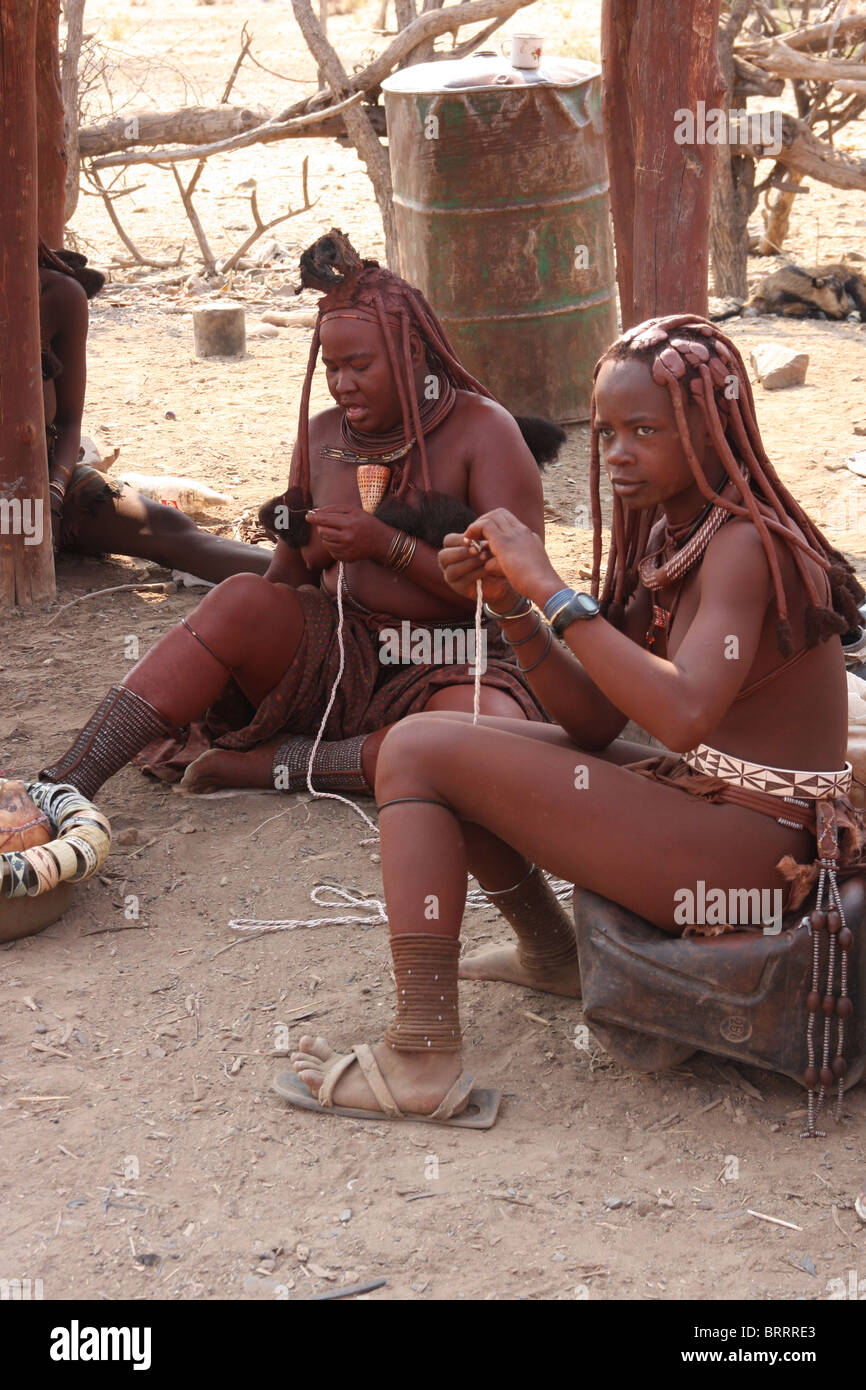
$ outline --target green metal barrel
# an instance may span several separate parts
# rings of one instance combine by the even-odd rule
[[[423,291],[440,317],[460,359],[512,412],[541,414],[565,422],[588,419],[593,365],[617,334],[614,264],[606,162],[601,123],[601,77],[596,65],[550,58],[536,71],[517,70],[492,54],[407,67],[383,81],[401,274]]]

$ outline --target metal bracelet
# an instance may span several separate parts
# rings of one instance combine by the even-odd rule
[[[398,573],[406,570],[413,559],[417,544],[417,538],[406,536],[407,543],[397,560],[392,563],[392,569]]]
[[[552,629],[548,628],[547,633],[548,640],[544,651],[540,657],[533,664],[528,667],[521,667],[518,661],[518,667],[523,674],[526,674],[538,667],[548,654],[553,642],[553,634]]]
[[[532,602],[524,596],[519,596],[517,602],[513,608],[506,613],[499,613],[494,610],[486,603],[483,606],[485,614],[498,622],[505,620],[513,620],[521,616],[525,616],[532,608]],[[523,603],[528,603],[530,607],[522,613],[518,611]]]
[[[507,645],[513,648],[527,643],[535,637],[542,626],[542,618],[540,612],[537,616],[537,621],[535,626],[528,636],[512,641],[504,634],[502,634],[502,641]]]

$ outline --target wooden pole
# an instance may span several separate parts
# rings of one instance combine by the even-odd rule
[[[669,0],[604,0],[602,19],[603,100],[623,329],[656,315],[686,311],[706,315],[708,304],[707,288],[710,205],[715,146],[700,138],[699,101],[706,111],[720,107],[725,85],[718,61],[718,31],[720,0],[694,0],[688,5],[672,5]],[[696,139],[688,143],[677,143],[678,111],[690,111],[696,121]]]
[[[54,249],[62,247],[65,221],[65,190],[67,170],[64,127],[64,110],[61,84],[59,50],[60,0],[38,0],[38,12],[36,46],[36,94],[38,161],[38,234]]]
[[[53,598],[55,589],[40,358],[39,285],[37,258],[37,138],[35,56],[38,0],[4,0],[0,8],[0,345],[0,610],[14,604],[26,606]]]

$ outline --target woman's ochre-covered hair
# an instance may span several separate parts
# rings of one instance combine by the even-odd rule
[[[780,480],[766,454],[759,432],[750,380],[738,348],[715,324],[695,315],[683,314],[651,319],[627,331],[596,363],[594,381],[606,362],[638,359],[648,365],[655,384],[668,388],[682,446],[702,497],[753,523],[761,537],[771,573],[777,613],[777,640],[781,654],[791,656],[794,646],[774,536],[789,548],[806,593],[805,636],[808,647],[862,625],[857,605],[866,597],[848,561],[834,549]],[[627,512],[617,495],[613,502],[612,534],[601,601],[603,610],[613,623],[621,623],[626,603],[638,584],[638,564],[647,551],[650,533],[660,513],[656,508]],[[739,494],[739,500],[720,496],[710,484],[692,445],[687,418],[687,407],[696,401],[715,451]],[[599,597],[602,539],[599,436],[594,394],[592,404],[591,496],[593,529],[593,593]],[[830,586],[832,607],[827,607],[810,570],[810,562],[825,571]]]
[[[401,404],[404,443],[414,435],[421,466],[421,475],[425,492],[432,491],[411,361],[410,330],[414,330],[420,338],[432,369],[438,370],[454,387],[493,399],[492,394],[462,367],[436,315],[421,292],[373,260],[362,260],[341,231],[333,228],[304,252],[301,258],[301,282],[304,287],[326,290],[320,301],[300,405],[297,469],[290,480],[291,506],[310,505],[309,403],[320,343],[321,322],[330,314],[346,314],[378,324],[382,332]],[[407,463],[398,491],[401,496],[408,487],[410,468]]]
[[[78,252],[64,249],[53,250],[40,238],[38,242],[38,263],[41,268],[50,269],[75,279],[81,284],[89,300],[101,291],[105,283],[105,275],[88,266],[87,257]]]

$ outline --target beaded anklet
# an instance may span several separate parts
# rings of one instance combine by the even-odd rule
[[[429,933],[395,935],[390,938],[397,991],[397,1007],[395,1017],[385,1034],[385,1042],[396,1051],[421,1052],[457,1052],[461,1046],[461,1033],[459,1020],[457,971],[460,944],[458,937],[446,937]]]

